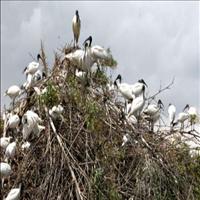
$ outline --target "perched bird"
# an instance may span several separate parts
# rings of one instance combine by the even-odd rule
[[[176,111],[176,107],[170,103],[168,107],[168,112],[170,125],[173,126],[174,121],[175,119]]]
[[[0,170],[1,178],[3,178],[8,177],[11,173],[12,169],[11,171],[11,167],[8,163],[2,162],[0,164]]]
[[[6,122],[6,127],[12,129],[17,128],[20,122],[20,117],[16,114],[12,115],[8,118],[7,124]]]
[[[135,125],[139,122],[138,121],[134,115],[132,115],[128,117],[126,115],[126,119],[130,125],[131,124]]]
[[[23,149],[21,150],[26,150],[30,148],[31,143],[27,141],[23,143],[21,147]]]
[[[81,21],[79,15],[78,10],[76,10],[75,14],[72,20],[72,26],[74,37],[74,46],[77,46],[79,37],[80,35]]]
[[[142,112],[146,115],[148,116],[146,117],[145,117],[151,124],[151,129],[153,132],[154,125],[158,120],[160,117],[160,112],[162,108],[163,110],[164,106],[161,100],[159,99],[157,103],[157,106],[156,104],[152,104],[148,105],[148,107]]]
[[[82,63],[82,67],[85,72],[86,70],[86,74],[87,73],[91,72],[91,67],[94,65],[95,61],[93,57],[92,56],[91,52],[91,48],[87,42],[86,42],[84,46],[85,49],[83,58]]]
[[[143,85],[142,89],[142,93],[141,95],[137,97],[132,101],[131,108],[127,116],[128,117],[130,117],[131,115],[135,115],[133,116],[138,117],[140,114],[143,108],[145,103],[145,99],[144,95],[145,91],[145,86]]]
[[[158,112],[158,111],[164,107],[164,106],[161,100],[159,99],[157,103],[158,104],[152,104],[148,105],[148,107],[142,112],[147,115],[152,116]]]
[[[131,101],[135,99],[135,95],[134,95],[130,84],[125,83],[121,83],[121,78],[122,80],[120,73],[115,80],[114,83],[114,85],[117,89],[122,95],[125,99],[131,100]]]
[[[6,157],[9,158],[13,159],[15,155],[16,149],[16,142],[13,142],[9,144],[6,149],[5,154]]]
[[[137,80],[139,81],[135,83],[136,84],[131,85],[131,88],[133,93],[136,97],[140,95],[142,92],[143,85],[144,86],[148,87],[147,86],[147,85],[143,79],[139,79],[141,80]]]
[[[103,60],[107,60],[108,62],[111,58],[112,60],[112,56],[109,51],[98,45],[95,45],[91,47],[91,54],[93,58],[98,65],[100,65],[100,61]]]
[[[77,77],[81,78],[85,77],[86,73],[86,72],[76,69],[75,74]]]
[[[196,123],[198,116],[197,111],[195,107],[191,106],[188,104],[187,104],[184,109],[185,111],[186,109],[189,116],[189,120],[191,125],[191,129],[194,129],[194,124]]]
[[[22,88],[26,90],[30,88],[32,84],[33,80],[32,82],[33,78],[33,75],[31,74],[27,74],[26,81],[22,86]]]
[[[4,96],[8,96],[14,101],[16,97],[20,94],[21,90],[17,85],[12,85],[14,86],[10,86],[5,92]]]
[[[53,106],[52,109],[49,110],[49,114],[54,118],[55,118],[59,117],[62,113],[64,109],[62,109],[64,108],[60,105],[57,106]]]
[[[44,126],[40,126],[39,123],[42,123],[42,119],[38,116],[38,114],[31,110],[29,110],[23,115],[22,120],[23,127],[22,131],[23,139],[26,140],[28,138],[32,131],[33,131],[34,135],[39,136],[40,132],[46,128]]]
[[[129,134],[128,133],[124,135],[122,139],[123,140],[122,147],[128,142],[132,139],[131,138]]]
[[[7,149],[6,148],[10,143],[10,141],[12,137],[1,137],[0,140],[0,145],[3,149]]]
[[[91,46],[92,42],[92,36],[90,36],[84,41],[83,45],[84,44],[86,50],[86,46],[87,48],[87,52],[92,59],[90,58],[94,63],[96,62],[99,67],[102,60],[108,61],[112,60],[112,56],[110,52],[102,47],[98,45]],[[114,65],[112,66],[108,66],[112,68],[115,67]]]
[[[32,63],[31,61],[27,67],[25,67],[24,71],[23,71],[25,75],[32,74],[32,75],[35,74],[39,67],[39,59],[41,59],[41,57],[39,53],[37,56],[37,60],[38,62],[33,61]]]
[[[27,74],[26,82],[24,83],[22,87],[26,89],[26,90],[28,89],[34,84],[38,81],[41,80],[46,77],[45,72],[40,71],[42,70],[38,70],[33,74]]]
[[[5,200],[19,200],[20,196],[21,188],[21,183],[18,188],[15,188],[11,189],[7,196]]]
[[[85,51],[81,49],[78,49],[74,51],[70,53],[69,52],[66,56],[65,54],[65,58],[69,60],[81,70],[83,70],[82,63],[83,63],[83,59],[85,52]]]

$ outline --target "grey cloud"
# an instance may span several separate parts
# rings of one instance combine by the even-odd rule
[[[50,65],[53,61],[53,53],[64,44],[69,43],[72,39],[71,22],[75,10],[79,9],[82,24],[80,40],[80,44],[91,34],[94,39],[94,43],[106,47],[110,47],[112,52],[119,64],[118,69],[113,72],[113,76],[121,73],[125,81],[132,83],[143,77],[149,84],[150,93],[155,92],[158,88],[161,80],[163,84],[167,84],[175,76],[176,80],[171,90],[163,92],[159,97],[164,99],[166,105],[170,102],[176,104],[179,110],[187,102],[200,107],[199,98],[199,38],[198,34],[199,18],[198,2],[92,2],[47,2],[44,1],[40,2],[3,2],[2,7],[2,21],[1,25],[2,29],[2,80],[2,91],[13,84],[21,84],[25,78],[21,72],[24,66],[31,61],[31,57],[27,53],[30,52],[35,56],[40,48],[40,40],[43,39],[48,58]],[[6,103],[7,99],[2,97],[2,103]]]

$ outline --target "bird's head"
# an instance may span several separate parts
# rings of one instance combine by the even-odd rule
[[[147,88],[148,86],[144,80],[143,79],[139,79],[141,80],[138,80],[138,82],[144,84]]]
[[[76,10],[75,13],[77,15],[79,15],[78,10]]]
[[[187,108],[188,110],[190,106],[189,107],[189,103],[188,105],[187,103],[183,110],[184,112]]]
[[[161,100],[159,98],[158,103],[158,105],[160,109],[164,110],[164,106]]]
[[[117,81],[118,79],[120,83],[121,83],[122,78],[120,74],[119,73],[115,80]]]
[[[39,61],[39,59],[42,59],[40,54],[37,54],[37,61]]]
[[[91,47],[92,40],[92,36],[90,36],[84,41],[83,46],[84,44],[84,47],[87,42],[89,47]],[[88,43],[88,42],[89,42],[90,43]]]

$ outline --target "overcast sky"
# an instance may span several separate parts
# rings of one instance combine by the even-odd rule
[[[39,52],[41,39],[43,41],[47,55],[49,64],[53,63],[53,55],[55,51],[66,43],[69,43],[73,38],[71,21],[77,8],[79,11],[81,22],[81,32],[79,41],[80,45],[89,35],[93,35],[93,44],[97,44],[106,47],[110,47],[114,57],[118,62],[118,68],[112,72],[114,77],[121,72],[124,81],[131,83],[135,83],[138,79],[143,78],[149,86],[149,93],[154,93],[160,88],[160,82],[163,86],[167,84],[175,77],[175,82],[171,90],[165,91],[159,96],[167,107],[170,102],[176,105],[179,112],[187,103],[192,105],[200,107],[200,85],[199,47],[200,43],[199,38],[199,2],[163,2],[150,2],[146,1],[136,2],[107,2],[103,1],[99,2],[64,2],[58,1],[52,2],[46,1],[42,2],[8,1],[1,1],[1,87],[2,94],[10,86],[14,84],[21,85],[25,79],[22,71],[28,63],[32,61],[29,53],[35,56]],[[11,101],[8,97],[1,97],[2,105]]]

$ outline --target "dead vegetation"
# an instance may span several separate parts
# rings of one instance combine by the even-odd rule
[[[174,133],[159,131],[155,133],[150,132],[147,121],[141,119],[139,124],[135,125],[129,124],[123,117],[122,112],[124,104],[116,96],[115,92],[109,91],[106,85],[110,81],[104,70],[95,72],[89,80],[76,77],[74,73],[75,66],[67,60],[63,63],[60,55],[56,53],[54,67],[47,77],[36,84],[40,91],[46,87],[47,91],[43,94],[37,94],[32,88],[19,98],[15,105],[15,110],[22,115],[29,109],[34,109],[43,120],[43,124],[46,128],[38,138],[31,137],[27,140],[31,143],[31,147],[25,151],[21,150],[22,136],[20,133],[12,135],[18,140],[17,156],[11,161],[12,169],[12,173],[9,179],[5,180],[5,187],[0,191],[4,197],[12,187],[22,183],[21,199],[30,199],[67,200],[71,199],[84,200],[109,200],[127,199],[132,200],[195,200],[200,199],[200,156],[190,157],[188,146],[183,143],[170,143],[166,136]],[[60,117],[53,119],[48,112],[53,106],[60,104],[64,107],[64,111]],[[127,133],[131,136],[131,141],[122,148],[122,136]],[[46,57],[42,47],[42,53],[45,69],[47,72]],[[69,48],[64,48],[63,52],[69,52],[73,50]],[[1,122],[1,136],[3,133],[3,126]],[[113,63],[105,63],[112,65],[117,63],[113,59]],[[3,158],[3,153],[1,150],[1,158]]]

